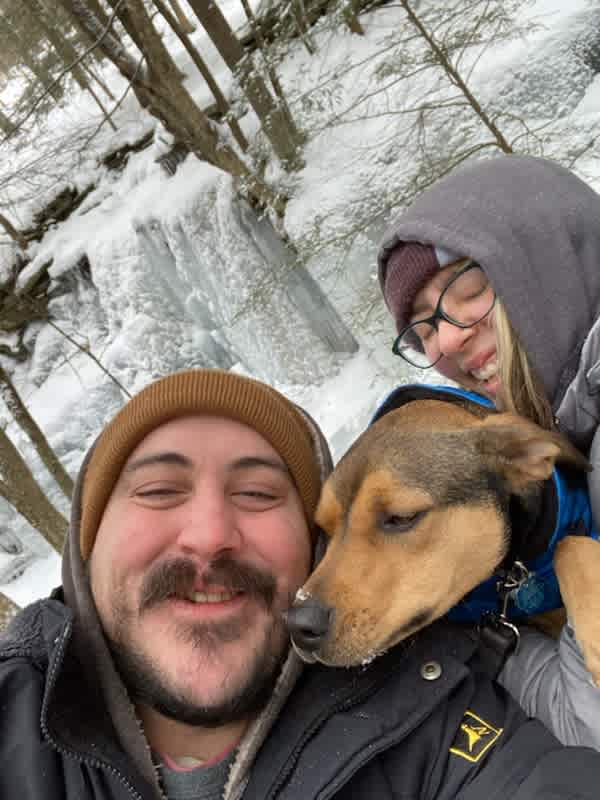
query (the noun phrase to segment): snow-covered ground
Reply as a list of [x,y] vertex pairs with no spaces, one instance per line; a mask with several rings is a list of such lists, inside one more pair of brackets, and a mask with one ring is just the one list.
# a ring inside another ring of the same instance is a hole
[[[389,351],[394,331],[378,293],[375,271],[376,242],[390,216],[406,202],[413,177],[429,169],[447,145],[455,148],[484,138],[469,112],[436,114],[424,149],[411,139],[411,116],[402,111],[417,104],[432,80],[395,81],[406,49],[398,40],[406,25],[402,9],[392,4],[360,18],[366,33],[361,37],[323,21],[311,34],[314,56],[296,41],[278,69],[295,118],[308,134],[304,168],[291,178],[271,164],[265,177],[290,195],[284,223],[305,268],[317,282],[360,346],[355,354],[344,353],[299,307],[293,271],[269,233],[267,221],[254,221],[234,199],[230,178],[190,155],[171,178],[155,160],[169,145],[169,136],[157,128],[151,147],[132,156],[119,174],[102,165],[101,156],[126,142],[133,142],[155,125],[129,93],[116,115],[117,133],[105,127],[89,141],[99,122],[91,100],[75,91],[40,124],[31,122],[27,135],[5,144],[0,172],[0,204],[21,228],[62,186],[96,186],[76,212],[29,249],[33,259],[20,277],[21,285],[50,261],[53,285],[71,290],[50,302],[57,324],[93,352],[131,393],[156,377],[189,366],[225,366],[266,379],[305,407],[320,423],[338,457],[364,427],[377,404],[396,383],[425,378],[409,372]],[[517,18],[522,34],[483,49],[474,46],[464,55],[463,68],[475,93],[497,110],[508,134],[522,151],[553,157],[572,167],[600,191],[600,163],[595,139],[600,123],[600,76],[595,74],[594,47],[600,52],[600,0],[540,0],[522,3]],[[72,475],[99,430],[125,400],[123,393],[98,366],[53,328],[40,324],[24,339],[33,355],[24,365],[4,360],[28,406]],[[8,507],[0,505],[0,589],[21,605],[46,593],[60,582],[59,557]],[[0,409],[8,430],[57,506],[66,514],[68,506],[5,411]],[[192,36],[223,89],[235,96],[230,75],[200,29]],[[177,42],[166,33],[170,47],[188,78],[186,85],[200,104],[210,104],[208,92]],[[19,556],[1,549],[1,531],[13,531],[26,549]],[[237,27],[244,21],[239,0],[220,0],[219,4]],[[13,80],[0,93],[0,102],[9,109],[19,89]],[[10,261],[11,247],[0,240],[0,283]],[[104,76],[118,96],[126,86],[108,65]],[[248,137],[255,137],[256,124],[249,112],[240,121]],[[19,168],[27,179],[7,180]],[[91,275],[79,266],[85,254]],[[49,158],[41,158],[57,140]]]

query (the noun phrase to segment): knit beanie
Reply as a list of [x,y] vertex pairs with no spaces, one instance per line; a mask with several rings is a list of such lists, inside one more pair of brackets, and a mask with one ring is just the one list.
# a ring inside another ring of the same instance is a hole
[[[322,482],[322,466],[315,440],[316,426],[308,416],[277,391],[256,380],[225,371],[206,369],[179,372],[159,380],[144,389],[124,406],[102,432],[95,443],[82,478],[81,499],[80,542],[82,557],[85,561],[91,553],[99,525],[111,493],[129,456],[147,435],[156,428],[179,417],[202,414],[225,417],[247,425],[265,438],[284,460],[299,492],[307,519],[311,523],[318,499]],[[321,437],[321,444],[329,458],[326,445]]]
[[400,242],[390,254],[384,269],[380,271],[379,277],[386,303],[395,321],[398,333],[407,325],[416,295],[435,274],[439,269],[460,260],[461,256],[455,254],[442,248],[416,242]]

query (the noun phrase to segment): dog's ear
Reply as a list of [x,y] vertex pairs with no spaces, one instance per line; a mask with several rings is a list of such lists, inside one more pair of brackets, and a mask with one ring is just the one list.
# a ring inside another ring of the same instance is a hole
[[589,471],[593,468],[586,458],[561,434],[545,430],[527,419],[511,414],[498,414],[485,418],[478,427],[478,444],[480,452],[493,462],[494,469],[503,474],[507,479],[512,489],[517,493],[525,489],[530,483],[547,479],[551,476],[555,463],[561,461],[568,463],[578,469]]

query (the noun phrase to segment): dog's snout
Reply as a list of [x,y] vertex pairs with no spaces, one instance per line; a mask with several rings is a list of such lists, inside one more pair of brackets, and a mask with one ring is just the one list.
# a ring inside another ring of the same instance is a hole
[[286,619],[288,628],[295,646],[308,653],[315,653],[322,644],[328,633],[333,615],[333,609],[312,598],[310,598],[293,607],[287,612]]

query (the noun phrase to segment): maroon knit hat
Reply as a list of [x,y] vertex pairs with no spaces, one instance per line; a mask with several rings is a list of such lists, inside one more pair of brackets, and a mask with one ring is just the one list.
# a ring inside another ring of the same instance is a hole
[[462,257],[444,249],[416,242],[399,242],[388,258],[382,282],[382,288],[386,304],[394,318],[399,333],[406,325],[417,293],[435,274],[440,269],[460,259]]

